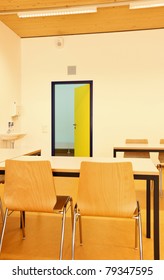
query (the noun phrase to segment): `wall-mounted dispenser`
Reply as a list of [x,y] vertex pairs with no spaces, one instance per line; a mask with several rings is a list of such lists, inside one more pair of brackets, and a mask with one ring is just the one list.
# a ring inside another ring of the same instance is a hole
[[11,117],[14,117],[19,116],[19,112],[18,107],[16,103],[17,102],[13,102],[11,110]]

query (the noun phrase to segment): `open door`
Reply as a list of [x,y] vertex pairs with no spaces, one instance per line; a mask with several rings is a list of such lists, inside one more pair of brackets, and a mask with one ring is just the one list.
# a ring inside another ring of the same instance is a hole
[[57,81],[51,83],[51,106],[52,110],[51,125],[51,133],[52,137],[51,146],[51,156],[83,156],[92,157],[93,145],[93,123],[93,81]]
[[74,156],[84,156],[89,157],[90,155],[90,86],[91,85],[88,84],[75,88],[74,93],[74,142]]

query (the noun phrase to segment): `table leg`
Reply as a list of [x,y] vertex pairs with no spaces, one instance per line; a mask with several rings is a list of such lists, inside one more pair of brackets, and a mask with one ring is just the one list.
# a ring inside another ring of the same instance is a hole
[[146,237],[149,238],[151,237],[151,221],[150,223],[151,219],[151,214],[150,216],[151,212],[150,209],[151,205],[151,201],[150,186],[150,182],[149,178],[146,182],[147,186],[146,184],[147,191],[146,189]]
[[156,176],[154,178],[154,258],[155,260],[159,260],[160,258],[160,253],[159,240],[160,242],[159,237],[159,178],[160,177]]

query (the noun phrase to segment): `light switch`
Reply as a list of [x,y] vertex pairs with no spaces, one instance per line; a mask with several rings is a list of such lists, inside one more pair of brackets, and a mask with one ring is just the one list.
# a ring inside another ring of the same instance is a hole
[[48,126],[46,125],[42,125],[42,133],[47,133],[48,131]]

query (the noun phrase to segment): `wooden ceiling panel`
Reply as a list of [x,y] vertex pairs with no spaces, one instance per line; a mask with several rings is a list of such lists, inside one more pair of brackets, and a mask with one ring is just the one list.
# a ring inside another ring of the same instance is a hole
[[[98,8],[97,13],[91,14],[72,15],[62,16],[39,17],[33,18],[18,18],[17,13],[11,14],[0,15],[0,20],[18,35],[22,38],[34,37],[51,36],[71,35],[76,34],[82,34],[101,33],[122,31],[139,30],[151,29],[164,28],[164,7],[144,9],[130,10],[128,6],[116,6],[114,7]],[[11,11],[13,8],[13,3],[17,4],[17,10],[22,9],[22,2],[29,2],[23,5],[23,9],[31,9],[35,6],[32,0],[28,1],[21,1],[16,0],[10,1],[4,0],[3,3],[0,3],[0,11],[7,9]],[[77,0],[71,1],[66,0],[56,1],[45,1],[36,1],[39,8],[43,7],[44,3],[48,3],[47,4],[46,8],[53,4],[66,6],[68,5],[75,5],[82,4],[95,3],[98,1],[90,0],[85,0],[81,1]],[[97,2],[101,3],[113,2],[115,0],[108,1],[103,0]],[[122,0],[123,3],[126,0]],[[117,0],[114,2],[119,2]]]
[[[18,0],[2,0],[0,3],[0,12],[12,11],[35,10],[46,9],[70,7],[76,6],[93,5],[98,3],[99,4],[119,3],[123,2],[127,2],[127,0],[60,0],[56,1],[52,0],[44,0],[36,1],[30,0],[26,1]],[[132,0],[131,2],[135,1],[139,1],[137,0]]]

